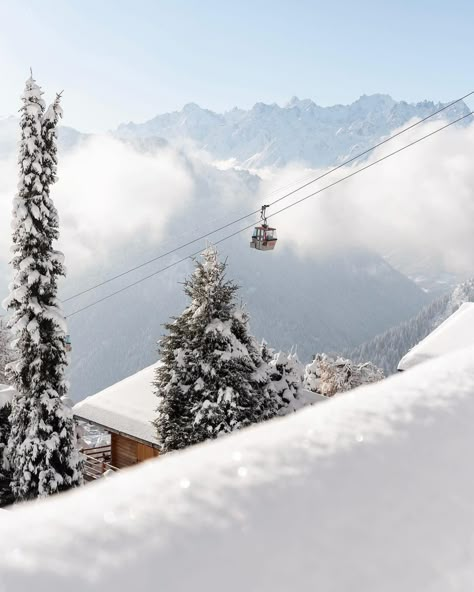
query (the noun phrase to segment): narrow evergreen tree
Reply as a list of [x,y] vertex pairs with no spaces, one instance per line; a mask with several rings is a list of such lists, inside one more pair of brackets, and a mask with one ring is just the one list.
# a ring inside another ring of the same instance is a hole
[[304,368],[298,359],[296,354],[285,354],[281,351],[274,355],[269,365],[270,369],[270,377],[272,389],[277,403],[279,415],[285,415],[297,410],[306,404],[302,397]]
[[157,418],[155,424],[164,452],[178,449],[210,439],[274,416],[276,412],[275,404],[268,389],[268,370],[255,339],[249,334],[247,314],[235,305],[235,294],[238,288],[234,283],[225,279],[226,263],[219,262],[216,250],[210,247],[203,253],[203,262],[196,262],[196,268],[191,278],[185,282],[185,292],[192,302],[179,317],[165,326],[169,333],[160,341],[161,366],[157,369],[155,381],[156,393],[160,399]]
[[5,389],[9,380],[7,376],[7,365],[12,359],[11,355],[9,330],[4,323],[0,316],[0,507],[10,504],[14,501],[10,484],[11,478],[11,471],[8,464],[5,453],[10,433],[10,423],[11,403],[10,396],[6,397],[6,393]]
[[21,134],[19,161],[20,175],[17,195],[14,201],[13,240],[13,259],[14,277],[9,296],[4,303],[11,313],[10,325],[15,338],[16,360],[11,366],[11,377],[17,392],[12,401],[11,430],[6,454],[12,470],[12,489],[17,500],[25,500],[47,495],[79,485],[82,481],[81,465],[75,445],[75,431],[71,410],[63,404],[62,397],[66,395],[67,385],[64,375],[67,363],[65,321],[57,295],[57,278],[64,273],[62,254],[53,249],[53,241],[58,238],[58,219],[56,210],[49,196],[50,186],[56,179],[56,126],[60,112],[58,99],[45,115],[41,90],[32,77],[26,83],[20,120]]
[[2,507],[13,503],[14,499],[13,493],[11,488],[12,472],[6,456],[6,449],[10,433],[10,418],[11,408],[10,401],[6,401],[2,399],[2,394],[0,391],[0,507]]

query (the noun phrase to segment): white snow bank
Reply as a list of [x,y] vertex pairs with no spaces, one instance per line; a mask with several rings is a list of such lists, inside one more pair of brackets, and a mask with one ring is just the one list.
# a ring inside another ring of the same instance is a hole
[[403,357],[398,366],[398,370],[406,370],[424,361],[461,349],[474,346],[474,303],[470,302],[466,302],[453,314],[449,317],[431,333],[424,339],[415,346]]
[[11,386],[0,384],[0,408],[4,407],[6,404],[11,403],[12,400],[15,392],[15,389]]
[[73,407],[73,413],[77,417],[148,442],[158,444],[156,436],[156,429],[151,422],[156,418],[159,401],[153,391],[154,372],[158,362],[98,393],[88,397]]
[[182,452],[153,460],[117,474],[113,478],[65,495],[14,509],[0,518],[0,540],[6,541],[0,557],[0,590],[20,592],[63,590],[70,592],[147,590],[213,592],[248,592],[329,591],[399,592],[403,591],[450,592],[471,590],[474,574],[474,474],[471,469],[474,431],[474,348],[421,365],[411,371],[367,387],[363,387],[291,415]]

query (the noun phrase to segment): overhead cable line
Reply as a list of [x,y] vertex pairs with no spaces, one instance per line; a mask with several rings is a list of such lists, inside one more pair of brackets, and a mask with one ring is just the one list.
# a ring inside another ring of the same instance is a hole
[[[260,208],[251,212],[219,227],[178,246],[154,257],[144,262],[106,279],[72,295],[63,299],[63,302],[68,302],[129,274],[142,268],[156,261],[166,257],[182,249],[205,239],[242,221],[260,212]],[[342,168],[366,155],[381,146],[412,129],[470,96],[474,94],[474,91],[471,92],[459,98],[427,116],[383,140],[362,152],[344,161],[340,164],[320,175],[312,179],[268,204],[269,207],[289,197]],[[270,194],[273,194],[279,190],[275,190]],[[283,188],[285,188],[292,185],[288,185]]]
[[[474,114],[474,110],[463,116],[423,136],[359,169],[304,197],[284,207],[266,218],[271,218],[297,205],[310,198],[315,196],[364,171],[376,165],[429,138]],[[147,280],[176,266],[200,254],[203,250],[201,249],[176,261],[146,276],[115,291],[89,304],[70,313],[66,318],[72,317],[79,313],[84,311]],[[214,242],[215,246],[241,233],[254,227],[254,223],[236,231]]]

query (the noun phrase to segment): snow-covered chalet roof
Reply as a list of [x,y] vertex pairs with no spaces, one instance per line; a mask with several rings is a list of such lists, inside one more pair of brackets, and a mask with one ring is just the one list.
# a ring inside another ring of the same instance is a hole
[[124,592],[148,590],[153,581],[163,591],[230,592],[254,591],[275,592],[326,590],[333,592],[465,592],[473,589],[474,480],[470,469],[474,442],[474,348],[421,364],[413,370],[329,399],[325,403],[180,452],[165,455],[76,490],[32,503],[20,504],[0,518],[0,540],[6,541],[0,555],[0,590],[19,592],[49,592],[66,589],[70,592]]
[[88,397],[76,404],[72,409],[75,417],[92,422],[109,429],[155,445],[159,444],[156,435],[156,429],[151,422],[158,416],[156,411],[159,401],[153,391],[154,370],[160,362],[156,363],[95,394]]
[[398,370],[406,370],[426,360],[474,345],[474,303],[470,302],[461,304],[460,308],[440,325],[424,339],[411,349],[401,360],[398,366]]

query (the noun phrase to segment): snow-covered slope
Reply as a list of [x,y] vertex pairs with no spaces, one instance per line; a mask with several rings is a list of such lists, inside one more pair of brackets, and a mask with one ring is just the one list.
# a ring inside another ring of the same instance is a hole
[[0,591],[43,592],[66,589],[70,592],[147,590],[151,588],[168,591],[280,592],[313,590],[383,592],[417,591],[430,592],[464,592],[472,589],[474,566],[472,534],[474,527],[474,478],[469,468],[474,441],[474,349],[438,359],[376,385],[361,388],[295,414],[177,454],[153,460],[80,490],[3,513],[0,523],[0,539],[6,541],[0,557]]
[[[412,104],[402,101],[397,102],[388,95],[376,94],[361,97],[352,104],[321,107],[309,99],[301,100],[295,97],[284,107],[273,104],[258,103],[248,111],[236,108],[223,114],[218,114],[191,103],[185,106],[181,111],[160,115],[142,124],[129,123],[120,125],[116,132],[119,137],[128,138],[160,137],[179,144],[191,140],[198,148],[207,150],[215,159],[232,161],[244,167],[282,166],[292,162],[300,162],[315,167],[335,165],[341,158],[357,154],[414,118],[422,118],[441,108],[444,104],[428,101]],[[448,116],[454,118],[468,112],[467,106],[462,102],[449,109]]]
[[399,361],[410,349],[423,339],[459,308],[465,302],[474,302],[474,278],[458,285],[451,293],[442,296],[426,306],[414,317],[386,331],[352,350],[346,350],[350,358],[360,362],[371,361],[384,370],[387,375],[396,371]]

